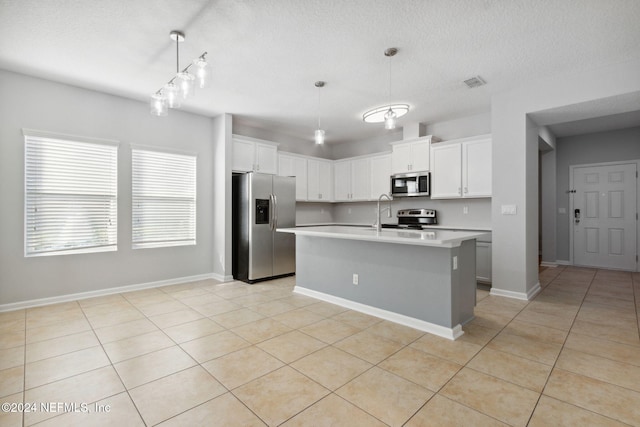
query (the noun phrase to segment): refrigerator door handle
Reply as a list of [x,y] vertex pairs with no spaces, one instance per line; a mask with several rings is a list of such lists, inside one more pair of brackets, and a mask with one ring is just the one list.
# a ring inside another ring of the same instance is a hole
[[277,197],[274,193],[274,195],[272,195],[274,203],[273,214],[273,226],[272,230],[276,231],[278,219],[277,210]]
[[270,203],[269,210],[269,226],[270,230],[274,231],[274,215],[275,203],[273,194],[269,194],[269,205]]

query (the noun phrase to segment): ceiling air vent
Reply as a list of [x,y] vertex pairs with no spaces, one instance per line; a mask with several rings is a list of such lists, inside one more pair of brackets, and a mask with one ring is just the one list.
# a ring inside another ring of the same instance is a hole
[[473,88],[485,85],[486,83],[480,76],[477,76],[464,80],[464,82],[469,88]]

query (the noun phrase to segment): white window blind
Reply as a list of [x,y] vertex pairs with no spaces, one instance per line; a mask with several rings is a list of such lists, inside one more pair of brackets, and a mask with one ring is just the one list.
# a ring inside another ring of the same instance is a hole
[[196,157],[192,155],[177,154],[133,148],[132,153],[132,226],[133,248],[145,248],[190,245],[196,245]]
[[25,134],[25,256],[53,255],[117,250],[117,145],[75,141],[36,136]]

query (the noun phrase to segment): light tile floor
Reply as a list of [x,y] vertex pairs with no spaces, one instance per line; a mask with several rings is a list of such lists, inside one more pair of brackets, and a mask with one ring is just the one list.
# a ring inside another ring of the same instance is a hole
[[[203,281],[77,301],[0,314],[0,402],[13,403],[14,410],[30,404],[28,412],[0,412],[0,426],[91,426],[96,425],[231,426],[274,425],[297,426],[343,425],[348,426],[463,426],[640,425],[640,348],[638,308],[640,304],[640,274],[569,267],[541,269],[542,292],[531,302],[495,297],[484,290],[477,290],[476,319],[464,327],[465,335],[455,342],[293,293],[294,277],[252,285]],[[80,404],[78,412],[69,412],[73,403]]]

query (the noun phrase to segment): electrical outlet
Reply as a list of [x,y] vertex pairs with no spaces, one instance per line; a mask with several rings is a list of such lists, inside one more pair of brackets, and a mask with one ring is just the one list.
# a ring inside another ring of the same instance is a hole
[[459,257],[455,256],[453,258],[453,270],[457,270],[458,268],[458,258]]
[[464,206],[463,209],[463,214],[468,214],[468,206]]
[[353,274],[353,285],[358,285],[359,283],[359,275],[357,274]]

